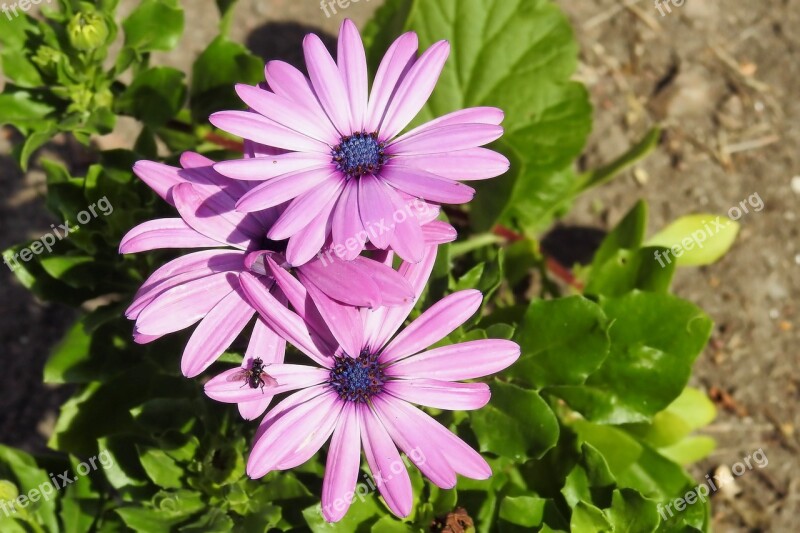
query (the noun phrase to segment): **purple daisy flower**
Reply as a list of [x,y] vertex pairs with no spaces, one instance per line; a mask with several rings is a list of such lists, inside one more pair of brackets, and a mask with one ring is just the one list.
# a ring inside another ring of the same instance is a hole
[[417,59],[417,34],[409,32],[397,39],[385,55],[369,92],[365,52],[358,30],[351,21],[345,20],[340,30],[336,63],[315,34],[307,35],[303,44],[310,80],[294,67],[279,61],[268,62],[265,70],[269,89],[238,84],[236,91],[251,111],[225,111],[212,114],[210,121],[222,130],[285,152],[269,157],[228,161],[215,164],[215,169],[225,176],[258,184],[239,199],[235,207],[242,212],[258,212],[289,201],[289,205],[270,228],[269,237],[274,240],[289,239],[288,259],[291,264],[301,264],[320,250],[322,238],[309,239],[309,234],[330,233],[334,247],[356,237],[361,244],[343,249],[344,259],[356,258],[369,240],[378,249],[392,248],[404,259],[415,263],[422,258],[425,245],[418,219],[410,216],[399,222],[395,214],[404,209],[406,197],[420,198],[433,203],[463,204],[473,199],[474,189],[457,181],[489,179],[505,172],[510,166],[505,156],[481,147],[501,137],[503,112],[495,107],[472,108],[454,112],[399,135],[423,107],[434,88],[450,51],[447,41],[437,42]]
[[[272,293],[250,273],[241,275],[241,284],[262,317],[274,330],[318,363],[318,367],[290,364],[270,364],[264,369],[274,384],[263,390],[243,388],[229,378],[240,370],[229,370],[207,382],[205,391],[211,398],[230,403],[250,402],[290,391],[296,391],[274,407],[261,422],[247,466],[247,475],[257,479],[272,471],[294,468],[309,460],[332,435],[322,493],[322,512],[327,521],[340,521],[352,501],[359,472],[362,446],[377,486],[392,512],[402,517],[409,515],[413,499],[410,478],[399,454],[398,447],[437,487],[454,488],[457,474],[476,479],[490,478],[492,470],[480,454],[412,403],[439,409],[464,410],[483,408],[491,395],[487,384],[460,382],[493,374],[511,365],[521,355],[518,344],[505,340],[477,340],[425,350],[447,336],[477,311],[483,298],[478,290],[466,290],[451,294],[428,309],[401,332],[395,335],[413,307],[413,302],[393,308],[363,309],[360,314],[363,343],[354,350],[337,344],[329,344],[319,337],[318,327],[279,304]],[[437,248],[428,246],[419,264],[405,263],[400,270],[411,283],[418,298],[431,274]]]
[[[331,325],[319,333],[327,341],[353,347],[361,343],[361,330],[352,326],[360,320],[358,307],[370,307],[404,305],[413,300],[414,292],[410,284],[390,266],[366,257],[358,257],[351,261],[316,259],[292,270],[297,279],[289,273],[282,245],[266,238],[267,231],[282,212],[283,205],[249,215],[234,210],[235,201],[250,189],[250,184],[225,178],[213,170],[213,161],[194,153],[184,153],[181,159],[182,169],[142,160],[133,167],[137,175],[169,203],[176,207],[181,217],[147,221],[131,230],[122,240],[120,253],[131,253],[164,248],[209,248],[177,258],[155,271],[143,284],[125,315],[136,322],[134,337],[137,342],[146,343],[199,322],[185,349],[182,360],[182,371],[188,378],[200,374],[231,345],[255,315],[255,310],[240,287],[240,276],[247,271],[282,305],[291,304],[295,311],[315,325],[323,318]],[[257,319],[243,365],[250,365],[256,356],[268,363],[283,362],[285,343],[266,322]],[[455,234],[437,222],[428,233],[430,239]],[[261,413],[245,409],[250,419]]]

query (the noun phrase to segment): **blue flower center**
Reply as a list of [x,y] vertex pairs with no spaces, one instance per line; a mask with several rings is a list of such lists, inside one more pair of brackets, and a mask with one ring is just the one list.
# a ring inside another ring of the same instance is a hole
[[334,357],[334,364],[330,374],[330,385],[342,400],[354,402],[365,403],[372,397],[382,391],[386,378],[379,362],[377,354],[362,353],[359,357],[353,358],[346,355],[339,357]]
[[337,168],[351,178],[374,173],[385,163],[387,158],[384,153],[385,143],[379,142],[377,133],[359,132],[342,138],[340,144],[332,149],[333,162],[336,163]]

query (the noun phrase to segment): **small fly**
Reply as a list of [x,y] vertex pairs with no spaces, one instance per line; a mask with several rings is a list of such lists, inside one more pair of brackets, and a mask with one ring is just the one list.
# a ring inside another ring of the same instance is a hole
[[251,368],[243,368],[229,376],[227,381],[243,381],[245,386],[255,389],[260,387],[263,393],[265,386],[272,387],[278,386],[278,381],[266,373],[264,364],[261,358],[255,358],[252,363]]

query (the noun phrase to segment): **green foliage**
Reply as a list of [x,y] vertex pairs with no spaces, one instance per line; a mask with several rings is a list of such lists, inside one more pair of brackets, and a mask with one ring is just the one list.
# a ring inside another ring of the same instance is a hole
[[[603,168],[580,174],[573,168],[590,132],[592,111],[586,89],[573,79],[579,49],[567,19],[551,0],[387,0],[363,32],[373,70],[391,41],[403,31],[417,31],[422,48],[448,38],[453,50],[436,90],[415,124],[463,107],[491,105],[505,110],[505,136],[493,145],[513,162],[507,175],[480,184],[473,204],[446,212],[460,233],[458,242],[440,246],[432,277],[414,315],[452,291],[476,288],[485,294],[481,310],[441,344],[485,338],[514,339],[523,349],[518,363],[489,381],[493,396],[487,407],[470,413],[429,412],[486,457],[495,475],[483,482],[461,478],[455,490],[438,489],[411,467],[414,506],[407,520],[395,519],[374,490],[359,494],[342,522],[327,525],[319,510],[325,452],[291,472],[273,473],[255,482],[245,476],[246,453],[258,425],[243,422],[233,408],[207,400],[199,382],[180,377],[178,360],[186,337],[173,334],[148,345],[136,345],[123,312],[145,277],[174,253],[119,255],[117,248],[124,233],[139,222],[171,213],[130,171],[134,161],[145,157],[173,163],[184,149],[220,155],[206,117],[214,111],[241,107],[232,85],[263,81],[263,62],[228,36],[235,1],[218,0],[221,33],[206,46],[189,73],[150,64],[150,53],[175,48],[184,30],[184,14],[177,0],[143,0],[124,20],[116,18],[117,0],[86,2],[61,0],[59,10],[46,10],[41,20],[24,13],[11,21],[0,15],[0,60],[7,83],[0,97],[0,121],[18,128],[24,139],[14,152],[23,169],[35,151],[61,132],[85,142],[112,129],[118,116],[132,117],[143,125],[133,150],[98,151],[80,176],[57,162],[38,161],[47,176],[47,206],[57,219],[74,223],[87,207],[105,200],[114,209],[94,218],[15,270],[16,279],[41,299],[83,309],[82,314],[53,352],[43,373],[46,383],[72,385],[76,392],[63,406],[49,445],[58,454],[36,457],[0,446],[0,501],[12,500],[48,482],[50,473],[77,472],[81,461],[104,453],[110,461],[53,496],[0,519],[0,531],[298,531],[421,532],[463,507],[479,531],[601,531],[660,532],[709,530],[709,504],[700,502],[664,521],[656,506],[683,494],[695,484],[682,468],[712,451],[714,441],[697,433],[715,417],[714,408],[702,392],[687,387],[692,365],[705,346],[713,324],[694,304],[669,294],[675,266],[713,263],[731,246],[738,227],[733,223],[675,261],[658,261],[713,220],[711,214],[683,218],[647,241],[647,205],[639,201],[599,246],[590,265],[575,268],[576,278],[567,288],[554,281],[537,239],[579,194],[604,183],[651,151],[661,136],[657,129]],[[242,360],[235,351],[223,357],[209,373]],[[7,262],[34,243],[24,243],[2,253]],[[107,56],[112,45],[119,52],[110,64]]]

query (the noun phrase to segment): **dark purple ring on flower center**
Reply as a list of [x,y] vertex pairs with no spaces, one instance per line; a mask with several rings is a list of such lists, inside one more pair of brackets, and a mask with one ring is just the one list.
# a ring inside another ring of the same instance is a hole
[[364,352],[355,359],[346,355],[334,357],[334,365],[330,372],[330,385],[342,400],[361,403],[365,403],[375,395],[381,392],[386,381],[386,377],[378,360],[378,355]]
[[337,169],[346,174],[350,178],[356,178],[368,174],[375,174],[388,159],[384,152],[385,143],[379,142],[377,133],[358,132],[342,138],[340,143],[332,149],[331,153]]

